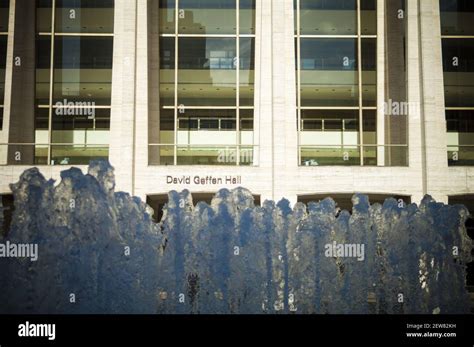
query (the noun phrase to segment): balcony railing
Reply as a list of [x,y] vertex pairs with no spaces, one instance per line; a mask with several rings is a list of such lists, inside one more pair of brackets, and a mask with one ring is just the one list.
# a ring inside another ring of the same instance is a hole
[[300,145],[300,166],[374,166],[391,167],[396,166],[405,167],[409,165],[408,156],[408,145],[362,145],[352,144],[330,145],[318,145]]
[[[60,143],[47,144],[23,143],[10,143],[8,144],[0,144],[0,166],[19,166],[42,165],[88,165],[91,160],[108,159],[109,155],[109,146],[102,144],[82,144]],[[49,153],[52,160],[48,163]]]
[[220,166],[258,166],[257,150],[259,146],[245,145],[184,145],[162,144],[149,144],[149,165],[153,166],[160,165],[168,166],[175,165],[197,165]]

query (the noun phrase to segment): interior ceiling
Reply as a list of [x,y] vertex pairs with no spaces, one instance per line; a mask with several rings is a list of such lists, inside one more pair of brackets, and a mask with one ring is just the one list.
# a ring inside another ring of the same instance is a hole
[[[62,28],[57,32],[74,32],[103,33],[113,33],[114,21],[113,10],[104,8],[89,9],[84,8],[76,11],[76,20],[71,20],[67,17],[69,14],[69,10],[63,10],[66,14],[65,19],[63,19],[62,11],[58,11],[56,17],[56,21]],[[51,32],[51,19],[50,21],[51,13],[51,9],[47,8],[37,8],[37,17],[44,19],[38,21],[39,31],[44,32]]]

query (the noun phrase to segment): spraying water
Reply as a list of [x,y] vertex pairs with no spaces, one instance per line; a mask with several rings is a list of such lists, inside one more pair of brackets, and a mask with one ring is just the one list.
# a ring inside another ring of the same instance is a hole
[[338,210],[330,197],[319,203],[298,204],[292,208],[286,199],[276,203],[267,200],[262,207],[255,207],[250,191],[242,188],[217,192],[210,206],[200,201],[195,207],[190,192],[170,192],[162,221],[154,224],[148,207],[140,199],[115,191],[113,168],[107,162],[92,162],[86,175],[76,168],[62,172],[60,184],[45,179],[37,169],[25,170],[18,183],[11,186],[15,201],[15,209],[10,231],[0,242],[6,248],[26,251],[28,245],[37,245],[37,259],[6,254],[0,258],[0,313],[80,314],[85,313],[170,314],[282,313],[286,314],[413,313],[469,313],[469,298],[466,289],[466,264],[471,261],[472,244],[464,225],[469,213],[465,207],[443,205],[426,196],[420,205],[401,206],[394,198],[370,206],[367,196],[354,195],[352,213]]

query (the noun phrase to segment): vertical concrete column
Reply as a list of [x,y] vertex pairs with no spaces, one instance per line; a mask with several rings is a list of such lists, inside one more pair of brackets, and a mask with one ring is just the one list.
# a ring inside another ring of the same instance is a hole
[[[12,86],[12,80],[14,45],[14,36],[15,14],[15,8],[16,0],[10,0],[9,19],[9,25],[7,47],[7,57],[5,73],[5,84],[3,126],[2,130],[0,130],[0,143],[4,144],[8,143],[10,123],[11,98]],[[0,165],[6,165],[8,156],[8,146],[0,146]]]
[[255,45],[256,45],[255,68],[255,145],[258,145],[258,161],[260,169],[268,179],[264,182],[265,186],[261,197],[262,202],[268,199],[273,199],[274,195],[274,186],[273,173],[274,166],[273,147],[274,129],[273,108],[272,104],[273,100],[273,86],[272,82],[273,66],[273,45],[272,16],[273,0],[257,0],[256,5],[256,34]]
[[137,78],[136,72],[137,66],[137,16],[138,0],[115,0],[114,45],[112,83],[112,104],[110,138],[110,152],[109,156],[111,164],[115,167],[117,189],[134,193],[135,137],[135,125],[136,111],[135,107],[137,92],[136,94]]
[[[10,33],[8,43],[8,53],[5,110],[5,128],[8,129],[8,134],[4,139],[13,144],[35,143],[35,75],[36,53],[35,47],[36,27],[30,23],[35,23],[36,6],[34,1],[24,0],[11,1],[10,20]],[[30,165],[34,163],[34,146],[9,145],[7,164],[18,165]]]
[[296,66],[294,14],[293,2],[284,0],[274,0],[273,13],[273,86],[274,139],[273,143],[274,155],[274,171],[275,199],[288,198],[292,203],[296,203],[296,193],[292,191],[296,179],[295,174],[298,170],[298,143],[297,120],[296,89]]
[[[148,107],[148,142],[151,143],[156,144],[160,143],[160,78],[159,27],[159,2],[154,0],[148,0],[148,72],[148,86],[149,90]],[[146,150],[148,154],[148,159],[155,165],[160,164],[159,148],[157,147],[147,148],[143,150]]]
[[449,188],[447,184],[448,176],[447,147],[447,136],[445,114],[444,85],[442,59],[442,51],[439,0],[419,0],[421,47],[421,73],[422,89],[424,138],[424,143],[426,159],[426,165],[425,170],[427,193],[432,195],[435,199],[441,202],[447,202],[446,192]]
[[[148,15],[158,15],[148,6],[151,5],[149,0],[138,0],[137,15],[137,22],[136,81],[136,86],[135,123],[136,121],[135,134],[136,141],[135,150],[135,164],[134,169],[141,172],[145,171],[148,165],[148,135],[149,127],[151,127],[150,131],[155,131],[156,124],[149,124],[149,109],[156,104],[149,105],[149,101],[159,99],[159,91],[150,87],[149,80],[149,56],[152,52],[149,49],[149,38],[156,39],[155,47],[158,46],[158,38],[150,33]],[[146,195],[140,193],[139,196],[146,201]],[[134,174],[134,180],[137,180],[138,175]],[[133,194],[137,195],[138,191],[136,189]],[[150,93],[157,93],[151,97]],[[157,5],[154,10],[158,10]],[[137,182],[133,185],[137,187]],[[158,30],[155,34],[158,35]]]
[[[385,84],[385,66],[386,68],[385,59],[385,0],[377,0],[377,72],[377,123],[377,145],[385,145],[385,114],[384,110],[385,92],[384,88]],[[377,162],[378,166],[385,166],[385,147],[377,147]]]
[[422,122],[423,109],[421,99],[421,89],[420,68],[421,70],[419,44],[420,40],[419,25],[419,14],[417,1],[407,1],[406,15],[408,20],[407,27],[407,89],[408,87],[407,97],[409,104],[419,106],[411,109],[408,117],[409,131],[409,166],[412,173],[410,179],[416,179],[417,183],[414,187],[417,187],[412,196],[412,202],[419,203],[426,192],[425,165],[423,133],[424,130]]

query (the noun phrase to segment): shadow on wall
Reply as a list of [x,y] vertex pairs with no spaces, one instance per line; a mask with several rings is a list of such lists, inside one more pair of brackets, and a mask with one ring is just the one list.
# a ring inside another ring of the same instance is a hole
[[287,199],[276,203],[269,201],[256,208],[250,191],[242,188],[219,191],[209,205],[200,201],[195,207],[189,192],[170,192],[162,222],[154,223],[144,202],[125,193],[116,193],[113,169],[107,162],[92,162],[86,175],[76,168],[62,172],[59,186],[45,179],[37,169],[26,170],[12,188],[15,206],[10,233],[1,239],[0,278],[0,313],[172,313],[269,313],[306,314],[343,313],[469,313],[469,298],[466,289],[466,265],[471,259],[472,242],[466,234],[465,223],[468,213],[465,207],[439,204],[427,196],[420,205],[400,206],[394,198],[371,206],[366,195],[354,195],[352,213],[338,212],[331,198],[306,206],[300,203],[291,210]]

